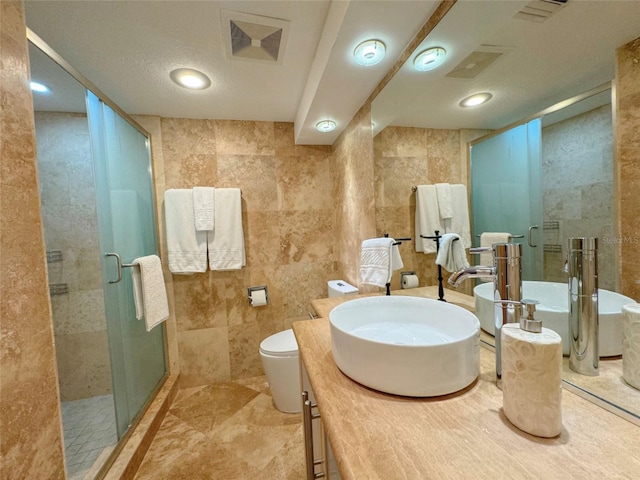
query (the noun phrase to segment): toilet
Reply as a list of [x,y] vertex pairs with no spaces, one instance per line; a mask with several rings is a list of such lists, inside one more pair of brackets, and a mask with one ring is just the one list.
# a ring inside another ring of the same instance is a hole
[[[292,329],[288,329],[269,336],[261,342],[259,351],[263,366],[276,408],[280,411],[286,413],[299,413],[302,407],[301,398],[302,389],[300,382],[298,346]],[[333,280],[328,282],[328,294],[329,298],[345,295],[359,293],[357,288],[341,280]]]

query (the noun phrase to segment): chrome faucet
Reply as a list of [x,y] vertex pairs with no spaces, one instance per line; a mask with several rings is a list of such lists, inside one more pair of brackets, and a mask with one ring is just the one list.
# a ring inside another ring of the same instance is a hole
[[522,300],[522,279],[521,270],[522,244],[498,243],[488,247],[470,248],[470,253],[475,254],[492,252],[494,266],[474,266],[459,270],[450,276],[449,282],[452,286],[456,287],[465,280],[471,278],[493,278],[495,312],[494,316],[495,332],[496,371],[497,385],[501,388],[501,376],[502,372],[501,359],[501,328],[506,323],[519,323],[522,312],[521,304]]
[[569,365],[572,370],[580,374],[596,377],[599,373],[599,355],[598,342],[599,328],[598,305],[598,274],[597,251],[598,245],[597,238],[591,238],[575,237],[568,240],[569,253],[568,265],[569,322],[570,354]]

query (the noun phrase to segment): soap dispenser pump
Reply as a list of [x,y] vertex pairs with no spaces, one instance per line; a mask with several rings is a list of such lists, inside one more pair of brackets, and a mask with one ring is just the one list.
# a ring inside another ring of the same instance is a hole
[[526,313],[521,316],[520,323],[504,324],[501,333],[502,349],[503,411],[508,420],[521,430],[535,436],[548,438],[560,435],[562,426],[561,410],[562,390],[562,339],[555,331],[542,327],[542,321],[535,318],[537,300],[522,300],[522,306]]

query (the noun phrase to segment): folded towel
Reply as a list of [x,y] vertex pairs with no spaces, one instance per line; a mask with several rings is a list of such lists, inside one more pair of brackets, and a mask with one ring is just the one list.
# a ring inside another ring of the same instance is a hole
[[214,230],[215,220],[214,222],[215,187],[194,187],[193,190],[194,215],[195,219],[195,227],[197,231],[209,231]]
[[166,320],[169,316],[169,309],[166,291],[160,258],[156,255],[151,255],[134,259],[133,264],[138,266],[132,268],[132,273],[134,300],[136,309],[136,318],[140,321],[144,316],[147,332],[160,323]]
[[361,283],[381,287],[385,287],[390,281],[393,270],[392,259],[392,254],[394,238],[375,238],[362,241],[360,268],[360,275]]
[[462,184],[450,185],[451,193],[451,197],[453,208],[453,216],[449,219],[442,221],[444,228],[441,233],[455,233],[459,234],[464,249],[472,247],[469,215],[467,191],[466,186]]
[[[482,232],[480,239],[480,247],[490,247],[496,243],[508,243],[510,239],[510,234],[503,232]],[[493,266],[493,255],[490,251],[489,253],[482,253],[481,252],[478,265]]]
[[242,222],[241,190],[237,188],[215,188],[215,229],[211,232],[207,232],[209,260],[209,266],[211,270],[237,270],[246,265],[244,236]]
[[171,272],[179,274],[186,273],[203,272],[207,271],[207,232],[196,232],[193,205],[193,193],[191,189],[170,189],[165,192],[165,220],[169,268]]
[[434,236],[436,230],[443,234],[445,231],[440,219],[435,185],[419,185],[416,190],[415,237],[416,235],[415,247],[417,252],[431,253],[435,253],[437,249],[436,244],[433,240],[421,238],[421,235],[428,236]]
[[399,243],[393,241],[391,249],[391,268],[392,272],[403,268],[404,265],[400,254],[399,247]]
[[444,220],[445,219],[449,219],[453,217],[453,205],[451,191],[451,186],[447,183],[439,183],[435,185],[436,189],[437,202],[438,202],[439,217]]
[[450,272],[454,272],[469,266],[466,256],[465,250],[461,243],[459,234],[444,234],[440,240],[440,246],[436,260],[436,264],[440,265],[448,271]]

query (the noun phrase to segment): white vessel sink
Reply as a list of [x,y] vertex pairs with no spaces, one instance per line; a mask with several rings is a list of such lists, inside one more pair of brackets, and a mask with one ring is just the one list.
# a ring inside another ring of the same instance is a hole
[[[536,317],[542,321],[544,327],[554,330],[560,335],[563,341],[563,353],[566,357],[570,353],[569,332],[569,317],[568,285],[564,283],[533,281],[523,281],[522,298],[534,299],[540,302],[536,309]],[[622,306],[631,303],[635,303],[633,299],[612,291],[598,289],[599,332],[599,357],[617,356],[622,354],[623,331]],[[474,287],[475,305],[475,311],[480,321],[482,329],[491,335],[495,335],[493,293],[493,283],[489,282]]]
[[479,345],[480,323],[476,316],[463,308],[444,302],[419,297],[401,296],[382,296],[352,300],[337,306],[329,314],[331,332],[332,350],[335,362],[342,372],[359,383],[382,392],[415,397],[429,397],[453,393],[470,385],[479,376]]

